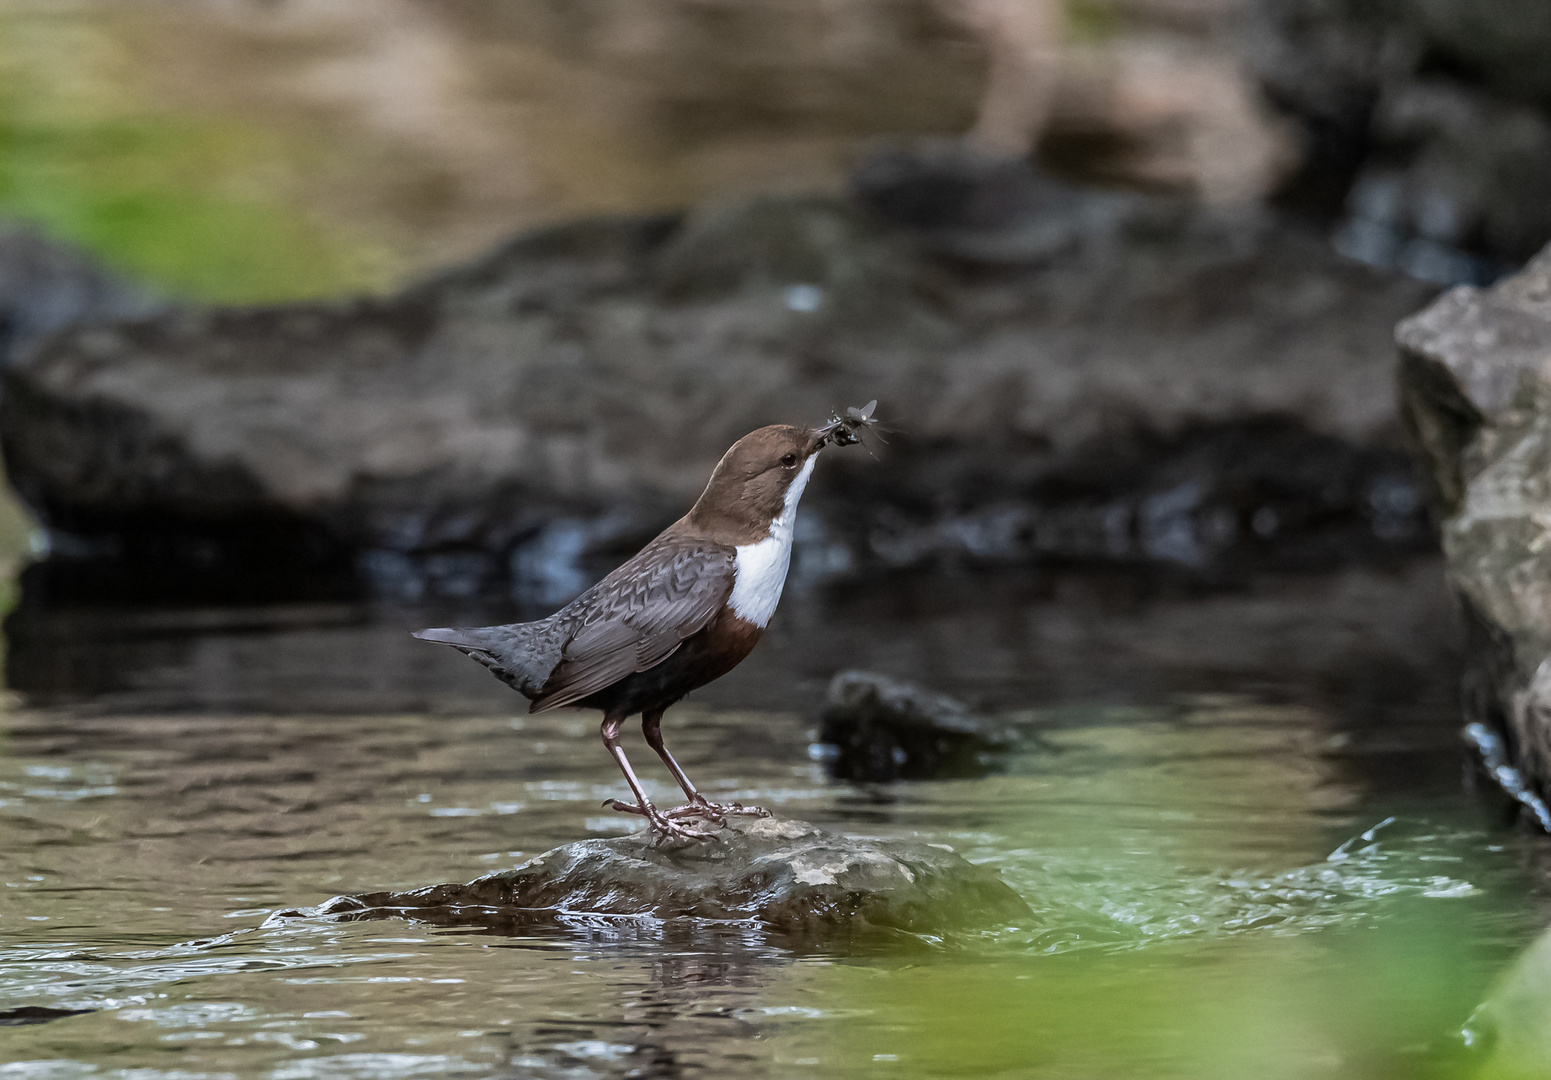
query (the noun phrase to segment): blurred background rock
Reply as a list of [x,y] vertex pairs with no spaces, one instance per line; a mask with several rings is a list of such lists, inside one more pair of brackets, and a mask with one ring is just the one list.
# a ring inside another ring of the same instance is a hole
[[1489,280],[1528,258],[1551,237],[1551,207],[1541,195],[1551,184],[1551,7],[1529,0],[1254,0],[1244,42],[1254,70],[1273,101],[1299,118],[1306,137],[1302,164],[1287,192],[1295,203],[1319,213],[1344,215],[1337,246],[1354,257],[1442,283]]

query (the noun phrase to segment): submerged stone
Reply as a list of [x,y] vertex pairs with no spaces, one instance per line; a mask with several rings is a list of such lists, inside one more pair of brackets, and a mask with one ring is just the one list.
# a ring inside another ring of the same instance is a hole
[[828,688],[820,740],[838,750],[830,771],[843,778],[879,782],[901,779],[926,779],[979,776],[989,771],[988,752],[1009,748],[1016,741],[1012,732],[953,698],[878,673],[850,670],[835,674]]
[[736,816],[701,840],[653,842],[644,834],[581,841],[558,847],[516,868],[484,876],[464,884],[443,884],[405,892],[379,892],[335,897],[314,909],[281,914],[323,916],[348,920],[399,917],[443,925],[479,925],[511,931],[568,915],[757,921],[783,931],[801,933],[878,928],[916,933],[1003,926],[1030,918],[1030,908],[994,871],[968,863],[950,850],[912,841],[863,839],[834,834],[799,820]]

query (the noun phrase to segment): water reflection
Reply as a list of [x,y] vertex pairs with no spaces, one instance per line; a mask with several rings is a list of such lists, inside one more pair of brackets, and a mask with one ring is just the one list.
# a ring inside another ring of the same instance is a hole
[[[754,925],[569,917],[511,931],[279,917],[277,912],[344,893],[471,879],[569,840],[632,827],[598,807],[619,785],[587,713],[522,714],[500,685],[409,640],[395,620],[421,625],[423,613],[317,608],[289,621],[267,612],[51,612],[52,623],[14,623],[13,678],[27,692],[0,717],[0,1006],[84,1011],[6,1030],[1,1076],[363,1076],[1010,1075],[1014,1076],[1457,1076],[1474,1061],[1456,1035],[1512,957],[1548,919],[1541,840],[1503,829],[1459,787],[1449,653],[1422,565],[1397,574],[1269,582],[1232,594],[1121,592],[1114,583],[1023,579],[894,580],[833,597],[799,593],[752,665],[669,715],[676,750],[714,791],[856,833],[923,838],[995,867],[1034,907],[1035,922],[961,940],[891,944],[782,939]],[[880,666],[970,697],[1035,738],[986,778],[871,785],[835,781],[809,751],[823,679],[849,665]],[[672,794],[667,776],[649,776],[653,797]]]

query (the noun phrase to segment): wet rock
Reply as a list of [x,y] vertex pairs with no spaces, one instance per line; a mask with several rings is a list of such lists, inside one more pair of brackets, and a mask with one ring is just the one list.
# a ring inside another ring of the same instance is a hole
[[281,913],[329,916],[348,920],[399,916],[444,925],[479,925],[510,931],[564,917],[593,916],[754,920],[783,931],[800,934],[880,929],[919,933],[1002,926],[1030,919],[1030,908],[993,871],[972,865],[946,849],[903,840],[867,840],[831,834],[805,822],[778,818],[735,817],[704,840],[651,843],[642,835],[587,840],[559,847],[519,867],[460,884],[440,885],[402,893],[384,892],[337,897],[309,911]]
[[819,741],[836,751],[829,768],[838,777],[871,782],[977,776],[989,771],[988,753],[1009,748],[1017,742],[1010,729],[976,713],[961,701],[880,674],[854,670],[837,673],[828,686]]
[[1503,739],[1502,760],[1490,762],[1491,772],[1525,779],[1513,797],[1530,809],[1551,790],[1551,594],[1551,322],[1551,251],[1548,247],[1520,274],[1486,290],[1461,286],[1398,327],[1401,408],[1425,466],[1442,524],[1443,546],[1469,627],[1471,658],[1465,689],[1466,720]]
[[[828,455],[805,508],[797,565],[822,573],[959,558],[1009,562],[1041,557],[1207,564],[1227,552],[1270,550],[1291,535],[1384,537],[1422,520],[1390,513],[1406,467],[1396,451],[1384,329],[1423,300],[1425,288],[1340,261],[1319,239],[1266,220],[1191,214],[1083,215],[1054,258],[1036,245],[1023,261],[978,262],[934,252],[917,230],[886,224],[848,201],[813,196],[709,206],[687,217],[589,221],[523,236],[488,256],[385,299],[253,309],[192,309],[59,335],[5,372],[0,430],[12,483],[51,529],[60,553],[109,554],[142,567],[288,567],[288,579],[343,565],[391,596],[470,595],[522,579],[585,581],[588,560],[616,559],[684,510],[726,445],[763,422],[822,420],[836,405],[879,398],[881,416],[902,428],[873,462],[864,454]],[[1265,423],[1291,433],[1254,484],[1231,480],[1245,441],[1216,437]],[[1063,195],[1113,205],[1111,195]]]

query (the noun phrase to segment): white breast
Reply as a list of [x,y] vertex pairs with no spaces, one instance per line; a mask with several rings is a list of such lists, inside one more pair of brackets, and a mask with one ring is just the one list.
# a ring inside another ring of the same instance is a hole
[[771,522],[769,535],[763,540],[736,548],[735,581],[728,603],[736,615],[762,628],[766,625],[777,607],[788,571],[797,507],[816,461],[816,455],[810,456],[788,489],[781,514]]

